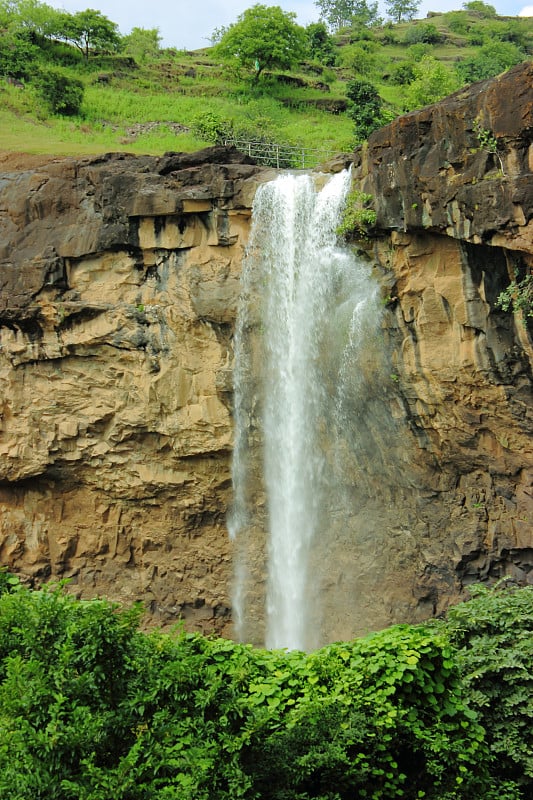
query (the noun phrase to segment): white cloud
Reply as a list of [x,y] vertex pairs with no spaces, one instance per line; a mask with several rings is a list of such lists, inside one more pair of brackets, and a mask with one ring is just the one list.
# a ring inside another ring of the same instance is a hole
[[531,6],[526,6],[523,8],[518,12],[518,16],[524,17],[528,17],[533,16],[533,5],[529,5]]

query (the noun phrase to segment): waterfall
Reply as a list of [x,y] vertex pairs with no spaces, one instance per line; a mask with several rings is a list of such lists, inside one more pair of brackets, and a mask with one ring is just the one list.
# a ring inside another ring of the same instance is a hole
[[[234,506],[228,525],[235,548],[234,622],[238,638],[252,638],[254,626],[264,617],[263,643],[272,648],[309,649],[319,644],[321,627],[319,589],[323,564],[317,562],[316,551],[328,553],[327,539],[333,516],[343,504],[339,493],[343,428],[361,392],[358,363],[368,337],[375,335],[380,317],[379,293],[367,267],[339,242],[335,233],[352,178],[346,170],[328,179],[319,191],[310,175],[284,174],[259,188],[254,201],[252,228],[244,267],[235,341],[235,443],[233,465]],[[262,612],[247,607],[251,596],[257,596],[266,573]],[[266,528],[266,542],[261,545],[261,530]]]

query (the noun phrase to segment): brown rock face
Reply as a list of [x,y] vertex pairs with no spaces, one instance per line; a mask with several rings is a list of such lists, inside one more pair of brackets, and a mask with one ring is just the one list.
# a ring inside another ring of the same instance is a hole
[[[513,277],[530,273],[533,254],[532,153],[533,109],[533,66],[525,63],[492,81],[482,82],[435,105],[398,119],[373,135],[355,174],[362,187],[374,196],[378,219],[372,254],[389,298],[385,329],[398,406],[399,433],[409,466],[404,475],[402,495],[394,501],[406,542],[411,542],[411,555],[404,564],[398,607],[416,617],[423,608],[437,614],[472,582],[507,575],[520,581],[533,581],[533,482],[531,366],[531,329],[498,307],[497,297]],[[491,153],[479,139],[480,128],[498,145]],[[391,570],[386,581],[398,593],[397,570]]]
[[35,580],[69,577],[72,590],[83,596],[102,594],[121,601],[143,600],[160,623],[185,618],[189,625],[224,631],[229,620],[228,588],[231,570],[225,515],[229,497],[232,430],[229,403],[231,388],[231,332],[235,314],[240,269],[257,169],[232,151],[214,149],[191,156],[175,154],[158,159],[115,156],[85,161],[58,160],[31,171],[2,174],[0,322],[1,326],[0,541],[1,562]]
[[[143,599],[158,624],[184,618],[188,627],[230,634],[232,557],[225,521],[231,493],[233,331],[243,251],[248,235],[250,210],[257,183],[270,177],[229,150],[214,149],[196,154],[170,154],[162,158],[114,156],[84,161],[62,160],[0,175],[0,561],[35,582],[68,576],[71,590],[86,598],[100,593],[123,602]],[[347,435],[344,454],[350,478],[342,489],[351,520],[319,543],[314,559],[334,564],[317,588],[327,638],[339,638],[394,622],[424,619],[457,600],[470,582],[508,575],[520,581],[533,581],[533,485],[531,377],[531,331],[495,302],[513,275],[530,271],[533,255],[532,189],[533,67],[529,63],[396,121],[374,134],[353,173],[357,185],[374,196],[379,220],[368,252],[388,300],[383,325],[382,385],[373,388],[365,407],[365,447]],[[488,131],[499,147],[484,147],[476,130]]]

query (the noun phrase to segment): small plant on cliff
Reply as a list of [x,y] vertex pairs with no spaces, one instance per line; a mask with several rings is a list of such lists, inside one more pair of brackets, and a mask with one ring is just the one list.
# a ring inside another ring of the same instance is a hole
[[528,274],[521,281],[513,280],[505,290],[499,294],[497,301],[497,305],[505,311],[512,310],[516,313],[520,313],[524,324],[527,323],[528,318],[533,318],[533,274]]
[[369,230],[375,226],[377,218],[376,211],[371,207],[374,198],[371,194],[365,193],[359,190],[353,190],[348,196],[343,213],[343,217],[341,222],[336,231],[338,235],[346,238],[367,239]]
[[483,127],[479,118],[474,119],[473,127],[479,144],[479,149],[492,155],[498,159],[502,175],[505,175],[502,159],[498,151],[498,142],[492,131]]

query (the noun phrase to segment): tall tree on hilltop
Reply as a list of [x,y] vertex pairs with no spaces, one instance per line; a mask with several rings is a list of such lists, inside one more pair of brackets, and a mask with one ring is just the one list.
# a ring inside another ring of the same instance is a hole
[[320,18],[328,24],[331,29],[338,30],[344,27],[351,25],[354,21],[360,25],[371,26],[378,23],[379,19],[378,12],[378,2],[368,2],[368,0],[315,0],[315,4],[320,11]]
[[389,16],[397,22],[404,20],[408,20],[412,19],[418,10],[422,0],[385,0],[385,5]]
[[253,71],[253,81],[255,84],[265,69],[289,69],[306,55],[307,39],[305,30],[295,22],[296,13],[283,11],[280,7],[257,4],[240,15],[236,23],[216,32],[217,43],[214,52],[225,61]]
[[90,9],[72,14],[62,13],[62,29],[60,37],[77,47],[88,61],[90,51],[98,48],[105,51],[116,50],[120,42],[120,37],[117,24],[111,21],[99,11]]

